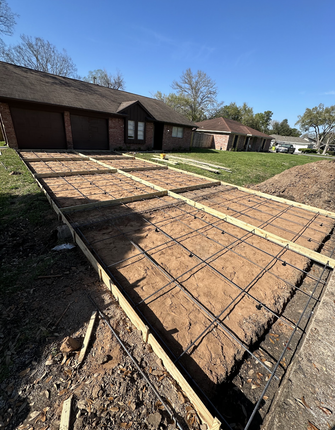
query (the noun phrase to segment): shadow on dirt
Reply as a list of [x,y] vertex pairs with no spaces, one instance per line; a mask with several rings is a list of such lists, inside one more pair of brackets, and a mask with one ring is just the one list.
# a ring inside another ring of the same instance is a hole
[[[87,294],[91,293],[103,311],[117,305],[112,297],[107,301],[101,297],[106,293],[106,288],[101,285],[97,274],[78,247],[63,251],[51,251],[56,244],[71,241],[71,238],[57,239],[56,229],[59,224],[57,217],[50,209],[45,224],[32,229],[30,223],[22,220],[1,231],[2,260],[1,315],[0,337],[2,354],[1,363],[1,381],[0,414],[4,425],[10,430],[17,428],[21,423],[58,424],[63,402],[71,392],[75,375],[63,360],[63,356],[58,350],[65,337],[82,335],[94,308]],[[245,411],[248,415],[253,408],[250,401],[240,391],[240,405],[232,405],[229,401],[232,392],[239,389],[231,384],[225,384],[220,387],[215,403],[228,423],[245,423]],[[111,269],[107,267],[106,262],[111,253],[112,240],[97,236],[97,240],[105,241],[106,253],[101,256],[95,255],[131,301],[138,302],[140,298],[132,284],[115,268]],[[166,331],[161,323],[148,307],[141,306],[141,315],[159,337],[175,354],[182,349],[174,338],[174,330]],[[192,358],[188,357],[184,365],[192,367],[192,376],[202,388],[214,398],[218,393],[217,388]],[[105,215],[101,218],[90,219],[87,211],[81,221],[81,226],[89,222],[89,228],[98,232],[108,225],[115,226],[115,218],[108,220]],[[122,247],[113,250],[119,261],[125,259],[134,248],[122,231],[125,239]],[[92,401],[108,397],[108,390],[101,388],[102,394],[95,391],[93,378],[91,396]],[[131,236],[131,240],[136,243],[136,238],[140,239],[141,222],[144,229],[144,222],[136,215],[136,234]],[[94,418],[95,427],[103,426],[103,418],[92,408],[90,413]],[[126,215],[133,219],[132,210],[124,205],[118,212],[118,217]],[[115,367],[118,363],[107,356],[106,361],[101,363],[104,371],[108,370],[108,362]],[[175,411],[182,426],[187,429],[186,414],[182,416],[179,411]],[[80,391],[73,390],[74,396],[77,406],[83,400],[80,396]],[[57,365],[60,370],[58,375],[52,374],[53,365]],[[122,324],[116,324],[118,334],[125,331]],[[256,416],[253,429],[259,428],[260,418]],[[77,225],[76,230],[80,236],[83,228]],[[148,428],[143,417],[143,426],[138,428]],[[137,400],[136,409],[140,408],[141,401]],[[159,389],[165,383],[156,382]],[[78,408],[74,407],[74,415],[78,414]],[[118,218],[118,229],[123,226]],[[137,361],[141,364],[142,358],[138,356]],[[153,411],[161,408],[153,405]],[[217,416],[216,412],[212,409],[213,416]],[[93,352],[89,347],[88,354]],[[147,409],[149,405],[141,405]]]

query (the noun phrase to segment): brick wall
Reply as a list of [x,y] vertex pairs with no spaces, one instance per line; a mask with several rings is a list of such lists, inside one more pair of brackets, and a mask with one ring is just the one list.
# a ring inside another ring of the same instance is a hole
[[73,143],[72,130],[71,126],[70,113],[67,111],[65,111],[64,114],[64,122],[66,139],[67,145],[67,149],[73,149]]
[[18,149],[18,145],[16,136],[10,111],[8,104],[0,102],[0,113],[1,121],[3,125],[4,129],[6,142],[11,148]]
[[215,149],[220,150],[227,150],[229,139],[229,135],[214,134],[214,145]]
[[111,150],[123,148],[124,146],[124,120],[125,119],[121,118],[110,117],[108,122],[109,142],[109,147]]
[[172,130],[173,126],[165,123],[163,133],[162,151],[180,150],[184,150],[188,151],[191,145],[192,129],[188,127],[183,127],[183,137],[181,138],[176,137],[172,137]]
[[146,142],[145,146],[147,150],[151,150],[153,148],[154,138],[154,124],[151,122],[147,122],[146,125]]

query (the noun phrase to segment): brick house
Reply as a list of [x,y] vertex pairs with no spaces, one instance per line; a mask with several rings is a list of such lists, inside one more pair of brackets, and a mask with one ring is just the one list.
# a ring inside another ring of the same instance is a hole
[[88,150],[150,150],[155,149],[164,151],[180,149],[188,150],[191,142],[193,123],[158,100],[73,79],[53,75],[6,63],[0,61],[0,128],[3,132],[5,140],[9,146],[18,149],[65,149]]
[[257,130],[251,128],[231,119],[217,118],[196,123],[198,128],[194,133],[192,147],[208,147],[220,150],[253,151],[267,151],[269,150],[272,137]]

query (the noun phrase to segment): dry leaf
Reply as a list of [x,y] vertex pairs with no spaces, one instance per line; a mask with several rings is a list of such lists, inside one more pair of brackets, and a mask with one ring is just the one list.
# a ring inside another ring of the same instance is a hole
[[266,400],[268,399],[268,396],[263,396],[263,399]]
[[247,378],[247,383],[251,383],[252,381],[252,379],[250,377],[248,380]]
[[270,342],[274,344],[276,343],[270,338],[269,337]]
[[46,379],[46,383],[49,383],[51,380],[53,376],[51,376]]
[[68,391],[65,387],[65,389],[63,389],[60,391],[59,391],[58,395],[61,396],[67,392]]
[[271,368],[272,367],[272,363],[268,361],[264,361],[264,363],[267,367]]
[[305,407],[309,409],[311,408],[307,405],[307,404],[305,400],[304,396],[302,396],[301,400]]
[[126,428],[127,429],[131,427],[132,426],[132,422],[128,423],[122,423],[118,424],[123,428]]
[[309,421],[308,420],[308,425],[307,430],[319,430],[318,428]]
[[330,409],[323,407],[319,407],[318,405],[319,409],[320,409],[328,416],[332,415],[332,411]]
[[111,407],[110,406],[109,411],[114,412],[118,412],[119,408],[117,407]]
[[251,387],[251,389],[255,389],[260,387],[260,385],[258,384],[253,384]]
[[29,372],[30,370],[30,368],[28,368],[23,371],[19,373],[19,376],[22,377],[26,376]]
[[160,401],[156,401],[155,406],[156,409],[159,409],[164,410],[165,409],[161,402]]

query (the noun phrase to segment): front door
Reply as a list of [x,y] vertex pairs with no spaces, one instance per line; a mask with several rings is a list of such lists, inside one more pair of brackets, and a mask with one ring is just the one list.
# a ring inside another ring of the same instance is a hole
[[160,123],[156,122],[158,123],[154,123],[154,142],[153,149],[157,150],[161,150],[162,148],[163,137],[164,123]]

